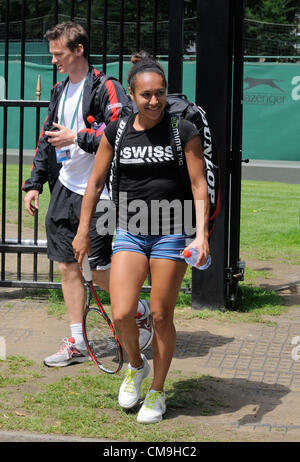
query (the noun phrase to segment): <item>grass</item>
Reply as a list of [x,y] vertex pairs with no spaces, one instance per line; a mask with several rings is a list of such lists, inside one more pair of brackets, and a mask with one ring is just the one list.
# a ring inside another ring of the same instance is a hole
[[[43,368],[20,356],[10,357],[5,361],[0,361],[0,429],[5,430],[19,430],[42,433],[73,435],[78,437],[111,438],[121,441],[169,441],[207,441],[212,439],[199,434],[193,424],[187,425],[182,423],[177,419],[176,425],[168,423],[168,418],[159,425],[141,425],[136,422],[136,411],[126,411],[119,407],[116,398],[120,384],[122,380],[122,375],[112,376],[95,371],[95,366],[86,363],[76,370],[76,374],[72,376],[65,375],[58,379],[50,378],[55,371]],[[177,411],[183,408],[191,409],[196,407],[199,415],[209,415],[220,409],[228,407],[222,401],[209,398],[205,400],[200,396],[210,389],[209,378],[205,376],[189,377],[178,376],[175,371],[175,376],[168,379],[166,383],[167,402],[169,413],[175,415]],[[144,379],[142,386],[142,397],[146,392],[150,384],[150,379]]]
[[[31,166],[27,165],[23,165],[22,175],[19,174],[19,166],[17,165],[8,164],[7,167],[6,190],[6,223],[18,224],[18,216],[17,212],[18,206],[18,199],[20,195],[22,197],[21,204],[22,226],[28,228],[33,229],[34,223],[33,219],[25,210],[23,201],[25,194],[20,188],[24,181],[26,179],[30,177]],[[44,228],[45,218],[50,198],[49,188],[46,184],[42,193],[39,198],[39,231],[44,232]],[[2,191],[3,174],[0,177],[0,187]]]
[[175,313],[175,319],[213,319],[219,322],[228,322],[235,323],[239,322],[256,323],[263,323],[267,325],[272,326],[277,323],[271,317],[279,316],[288,310],[288,307],[284,304],[284,300],[281,296],[274,292],[250,285],[241,284],[238,290],[238,309],[233,311],[229,310],[223,310],[225,311],[208,309],[198,310],[191,310],[190,307],[185,307],[177,309]]
[[300,219],[299,215],[300,209],[300,185],[270,182],[254,181],[242,181],[241,222],[240,246],[243,259],[274,260],[285,263],[300,265]]
[[266,270],[252,270],[246,266],[245,271],[245,280],[239,284],[238,291],[238,296],[237,309],[233,311],[227,310],[213,310],[209,309],[195,310],[190,310],[190,304],[178,304],[175,313],[175,317],[189,319],[197,318],[202,319],[214,319],[219,321],[234,322],[254,322],[265,323],[269,325],[273,325],[273,321],[265,317],[274,316],[279,316],[288,310],[283,297],[274,291],[255,286],[255,278],[265,278],[266,280],[271,276]]
[[187,310],[184,315],[185,319],[190,318],[209,319],[213,319],[219,322],[226,322],[235,323],[239,322],[248,323],[262,323],[269,326],[273,326],[276,325],[276,321],[269,318],[270,317],[274,317],[282,314],[288,310],[282,303],[282,299],[273,299],[277,294],[266,292],[263,294],[259,292],[257,299],[261,302],[252,307],[250,300],[256,299],[251,289],[250,290],[250,296],[247,300],[247,310],[243,311],[240,309],[233,311],[228,310],[224,311],[205,309],[198,312],[190,312]]

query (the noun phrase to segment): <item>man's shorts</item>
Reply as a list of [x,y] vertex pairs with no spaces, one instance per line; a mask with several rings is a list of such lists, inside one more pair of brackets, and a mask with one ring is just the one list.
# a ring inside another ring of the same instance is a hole
[[122,229],[117,228],[113,249],[113,254],[120,251],[127,251],[141,253],[149,258],[162,259],[167,259],[184,262],[184,259],[181,254],[187,244],[187,236],[184,234],[179,234],[156,236],[150,236],[134,235]]
[[[49,260],[61,262],[76,262],[73,251],[72,243],[78,228],[80,217],[81,205],[83,196],[73,192],[57,181],[53,190],[46,218],[47,250]],[[104,212],[95,212],[91,222],[90,232],[91,248],[91,253],[89,257],[90,266],[92,270],[104,270],[110,267],[112,248],[112,240],[113,236],[109,234],[101,235],[96,231],[96,224],[98,219]]]

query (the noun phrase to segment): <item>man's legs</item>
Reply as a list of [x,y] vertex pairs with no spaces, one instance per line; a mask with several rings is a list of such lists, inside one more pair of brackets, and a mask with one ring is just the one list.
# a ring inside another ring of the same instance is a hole
[[71,336],[64,339],[61,349],[56,353],[44,359],[44,364],[50,367],[60,367],[67,366],[74,363],[80,363],[90,359],[84,341],[82,331],[82,322],[85,305],[85,289],[82,276],[77,262],[73,263],[59,262],[58,266],[61,273],[61,282],[64,299],[70,324]]
[[81,323],[82,321],[85,305],[85,289],[82,277],[81,272],[77,263],[60,263],[58,264],[61,275],[61,281],[63,294],[65,302],[70,323],[71,324]]
[[[61,274],[62,288],[70,324],[71,335],[63,341],[62,348],[55,354],[45,358],[44,363],[49,366],[64,366],[90,359],[84,340],[82,329],[82,323],[85,306],[85,289],[81,272],[78,264],[74,259],[72,244],[79,221],[82,197],[68,190],[58,182],[52,195],[46,219],[46,225],[48,245],[48,255],[51,260],[57,261]],[[92,220],[90,233],[91,245],[90,265],[92,270],[94,284],[108,292],[109,290],[110,266],[112,246],[112,236],[106,233],[100,234],[97,225],[102,212],[96,212]],[[139,312],[143,315],[137,322],[143,321],[143,325],[138,325],[140,334],[141,343],[145,348],[152,340],[152,329],[147,325],[151,325],[150,310],[147,304],[139,303]],[[60,262],[65,258],[68,262]]]
[[62,289],[69,319],[71,328],[71,335],[63,340],[63,344],[58,352],[44,359],[44,363],[48,366],[66,366],[75,362],[82,362],[89,359],[89,355],[83,340],[82,331],[82,321],[85,305],[85,290],[81,273],[77,262],[74,261],[72,243],[78,224],[78,216],[80,212],[82,197],[63,186],[58,179],[52,194],[46,218],[46,224],[48,255],[49,259],[53,261],[57,261],[61,276]]
[[[69,263],[59,262],[58,265],[61,275],[61,281],[63,294],[69,319],[71,325],[82,322],[84,311],[85,310],[86,294],[81,271],[77,262]],[[100,270],[92,271],[93,277],[93,283],[109,293],[109,279],[110,269],[107,270]]]
[[[75,340],[76,346],[81,350],[85,350],[86,348],[83,337],[82,326],[83,315],[85,310],[86,294],[85,288],[83,282],[82,274],[77,263],[59,263],[59,269],[61,273],[61,277],[62,289],[65,302],[70,323],[71,335]],[[108,292],[109,288],[109,270],[98,270],[93,272],[93,282],[104,290]]]
[[[44,363],[48,366],[55,366],[60,367],[87,360],[89,360],[89,356],[84,341],[82,326],[83,315],[85,310],[86,294],[81,271],[77,262],[73,263],[60,263],[58,264],[61,275],[61,280],[64,299],[70,324],[71,337],[65,339],[61,349],[55,354],[45,358]],[[109,291],[109,282],[110,270],[98,270],[93,272],[93,282],[104,290]],[[139,320],[136,319],[135,328],[139,327],[139,338],[141,343],[145,346],[145,337],[147,342],[151,341],[152,333],[145,325],[139,326]],[[149,311],[143,316],[149,318]],[[139,310],[143,309],[143,304],[140,305]],[[75,340],[75,342],[71,344],[70,339]],[[136,303],[134,312],[136,313]]]

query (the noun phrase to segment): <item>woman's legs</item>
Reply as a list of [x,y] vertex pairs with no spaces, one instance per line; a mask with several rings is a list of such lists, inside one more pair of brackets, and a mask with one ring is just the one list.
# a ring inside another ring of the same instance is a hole
[[142,363],[139,349],[138,330],[135,319],[136,311],[141,288],[147,276],[149,268],[147,256],[134,252],[121,251],[114,254],[112,258],[110,277],[110,295],[113,319],[119,340],[126,352],[131,366],[136,367],[140,367]]
[[153,349],[153,356],[154,376],[152,386],[154,390],[162,390],[173,357],[176,341],[176,334],[173,320],[174,310],[181,285],[187,266],[185,262],[164,258],[150,258],[150,262],[145,254],[123,250],[115,253],[112,258],[110,281],[110,293],[113,319],[120,342],[126,352],[131,366],[139,368],[142,364],[138,341],[138,331],[135,320],[136,307],[141,288],[147,276],[150,267],[152,287],[151,291],[150,302],[154,334],[152,343]]
[[153,350],[153,361],[154,375],[152,384],[150,388],[161,392],[171,363],[175,348],[176,342],[176,333],[173,321],[174,310],[181,285],[186,269],[187,265],[183,262],[165,259],[150,259],[151,283],[152,285],[150,303],[154,333],[152,344]]
[[[154,376],[148,401],[157,398],[161,403],[158,409],[154,409],[150,413],[145,401],[138,415],[138,422],[145,423],[159,421],[165,411],[165,404],[161,401],[164,384],[173,356],[176,340],[176,334],[173,322],[174,310],[178,294],[186,268],[186,263],[164,257],[160,258],[150,258],[150,262],[144,253],[125,250],[115,252],[112,259],[110,279],[110,289],[112,312],[113,319],[119,340],[127,354],[129,362],[129,368],[126,372],[126,377],[120,388],[119,395],[119,404],[123,407],[128,408],[132,407],[138,402],[141,382],[149,373],[149,366],[146,358],[142,358],[139,350],[138,331],[135,320],[135,313],[140,291],[150,269],[152,285],[150,303],[154,333],[153,342],[153,356]],[[169,242],[169,239],[165,239],[162,243]],[[161,394],[150,395],[156,392]],[[131,241],[131,246],[135,245]]]

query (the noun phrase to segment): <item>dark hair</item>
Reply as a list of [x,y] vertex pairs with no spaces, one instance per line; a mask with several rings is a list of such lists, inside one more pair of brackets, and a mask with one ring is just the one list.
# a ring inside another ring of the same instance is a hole
[[66,44],[68,48],[73,52],[80,43],[84,47],[84,57],[88,58],[89,54],[89,39],[87,33],[83,27],[79,24],[70,21],[58,24],[51,29],[46,32],[44,37],[49,41],[52,40],[57,40],[62,37],[66,37]]
[[131,60],[133,64],[131,68],[128,73],[127,80],[128,86],[134,94],[135,88],[135,78],[138,73],[149,72],[154,72],[162,76],[165,86],[167,86],[166,78],[165,73],[161,65],[151,56],[147,52],[143,51],[136,52],[132,55]]

